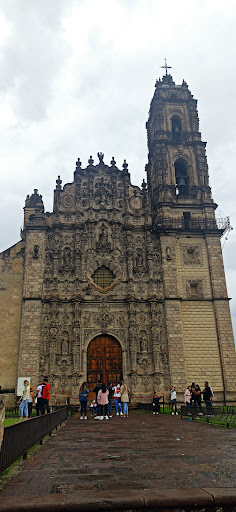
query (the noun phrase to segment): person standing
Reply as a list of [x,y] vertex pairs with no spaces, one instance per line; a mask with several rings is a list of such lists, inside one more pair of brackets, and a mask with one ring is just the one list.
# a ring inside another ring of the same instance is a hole
[[129,395],[130,391],[127,385],[123,382],[122,381],[121,390],[120,388],[121,396],[121,402],[123,406],[123,416],[128,418],[128,409]]
[[28,404],[30,396],[30,389],[29,382],[28,380],[24,380],[24,389],[22,394],[21,401],[19,408],[19,413],[20,419],[24,419],[23,418],[24,413],[27,419],[28,417]]
[[189,410],[191,406],[191,386],[188,386],[185,391],[184,394],[184,400],[185,404],[188,408]]
[[[176,406],[177,400],[177,396],[176,389],[173,385],[171,388],[170,394],[171,404],[171,411],[172,415],[178,415],[177,408],[177,404]],[[173,410],[175,407],[175,413]]]
[[203,399],[205,403],[206,407],[206,409],[212,408],[212,403],[213,393],[211,387],[209,385],[208,381],[205,381],[205,387],[202,393],[203,395]]
[[108,401],[109,391],[104,383],[103,382],[101,388],[99,391],[97,396],[97,400],[100,408],[100,420],[103,420],[104,418],[108,420],[109,419],[107,413]]
[[43,383],[44,383],[44,387],[42,393],[42,405],[43,415],[45,412],[45,407],[48,414],[49,413],[50,413],[49,401],[50,397],[50,385],[48,382],[47,376],[46,378],[45,376]]
[[121,417],[123,415],[120,400],[121,402],[121,395],[120,388],[120,384],[118,383],[117,385],[112,388],[112,389],[114,392],[113,397],[116,410],[116,414],[118,417],[120,413]]
[[79,399],[81,406],[81,414],[80,418],[82,421],[83,417],[83,412],[84,414],[84,419],[87,420],[87,402],[88,398],[89,390],[87,387],[87,383],[85,381],[81,386],[79,392]]
[[30,395],[28,405],[28,415],[30,418],[32,414],[32,410],[34,403],[35,405],[34,389],[31,385],[30,388]]
[[109,392],[108,399],[109,418],[112,418],[112,395],[113,397],[112,392],[112,383],[110,380],[107,385],[107,388]]
[[193,388],[192,397],[194,401],[194,406],[195,408],[199,408],[199,415],[201,415],[203,414],[201,410],[201,390],[199,386],[199,385],[196,384],[194,390]]
[[37,386],[36,393],[36,414],[38,417],[40,413],[43,414],[43,401],[42,394],[44,386],[44,382],[43,381]]
[[97,399],[98,393],[101,388],[102,384],[102,383],[101,379],[99,379],[97,384],[93,390],[96,394],[97,412],[96,410],[97,414],[95,417],[95,419],[100,419],[100,406]]
[[160,411],[160,406],[159,402],[162,397],[163,396],[159,395],[158,394],[155,390],[154,393],[152,401],[153,409],[153,414],[157,414],[158,415]]

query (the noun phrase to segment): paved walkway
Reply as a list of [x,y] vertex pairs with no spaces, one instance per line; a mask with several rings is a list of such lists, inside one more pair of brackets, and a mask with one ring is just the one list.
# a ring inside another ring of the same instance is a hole
[[236,488],[236,460],[235,456],[236,438],[236,430],[221,429],[195,421],[183,420],[179,417],[166,415],[155,415],[134,411],[128,418],[114,417],[110,420],[97,421],[91,418],[81,421],[78,414],[68,419],[67,423],[47,442],[38,451],[34,459],[26,463],[20,475],[12,479],[1,493],[1,497],[55,495],[67,495],[71,493],[81,493],[90,496],[109,491],[122,495],[130,491],[170,489]]

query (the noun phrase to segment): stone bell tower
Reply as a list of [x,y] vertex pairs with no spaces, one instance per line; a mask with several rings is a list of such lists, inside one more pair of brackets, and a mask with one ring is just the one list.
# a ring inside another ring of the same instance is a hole
[[219,399],[236,399],[236,365],[235,350],[220,242],[226,223],[217,224],[215,214],[217,206],[213,201],[208,179],[208,169],[205,151],[206,143],[202,143],[197,110],[197,103],[184,80],[181,85],[176,85],[166,68],[166,75],[157,81],[147,124],[149,159],[147,167],[147,180],[152,214],[153,230],[160,238],[162,257],[166,322],[171,380],[179,390],[194,381],[203,386],[205,379],[213,386]]

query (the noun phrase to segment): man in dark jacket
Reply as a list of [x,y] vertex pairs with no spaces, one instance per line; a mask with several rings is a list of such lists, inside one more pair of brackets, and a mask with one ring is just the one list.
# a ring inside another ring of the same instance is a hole
[[208,408],[212,408],[212,403],[213,393],[211,387],[209,386],[208,381],[205,381],[205,387],[202,393],[203,395],[203,399],[205,403],[207,409]]
[[97,397],[98,393],[102,386],[102,383],[101,379],[99,379],[97,384],[93,390],[96,394],[97,411],[97,417],[96,415],[95,419],[100,419],[100,407],[97,401]]

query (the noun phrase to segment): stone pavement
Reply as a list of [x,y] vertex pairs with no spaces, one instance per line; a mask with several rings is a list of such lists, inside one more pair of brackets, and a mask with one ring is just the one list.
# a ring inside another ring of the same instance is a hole
[[0,510],[5,510],[1,505],[9,501],[2,499],[9,497],[29,497],[38,496],[38,503],[43,494],[54,496],[55,502],[60,502],[59,496],[72,495],[76,493],[85,498],[97,498],[104,493],[112,493],[121,497],[141,491],[151,496],[159,490],[169,489],[167,496],[175,489],[190,489],[198,495],[201,489],[224,488],[236,488],[236,460],[235,456],[236,438],[236,430],[220,429],[197,421],[181,420],[180,416],[157,415],[132,410],[129,418],[115,417],[109,420],[98,421],[91,418],[81,421],[78,414],[70,418],[64,426],[38,450],[33,460],[27,462],[20,474],[10,481],[1,494]]

